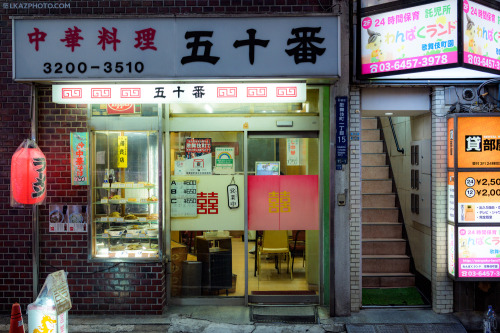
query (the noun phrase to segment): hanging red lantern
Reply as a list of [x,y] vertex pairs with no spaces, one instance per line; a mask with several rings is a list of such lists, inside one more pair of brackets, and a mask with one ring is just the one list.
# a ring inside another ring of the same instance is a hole
[[12,157],[11,168],[11,203],[13,206],[17,204],[41,204],[46,199],[46,160],[45,156],[34,141],[27,139],[20,145]]

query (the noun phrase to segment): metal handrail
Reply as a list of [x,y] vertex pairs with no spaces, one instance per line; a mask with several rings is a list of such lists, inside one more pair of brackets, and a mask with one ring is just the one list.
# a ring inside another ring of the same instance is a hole
[[393,123],[391,117],[388,117],[391,128],[393,135],[397,151],[403,154],[404,154],[404,148],[400,148],[399,145],[395,131]]

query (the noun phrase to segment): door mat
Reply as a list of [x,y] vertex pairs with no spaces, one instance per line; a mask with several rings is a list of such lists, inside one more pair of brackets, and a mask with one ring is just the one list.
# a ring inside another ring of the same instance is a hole
[[363,288],[362,293],[362,302],[364,306],[372,305],[385,306],[418,306],[426,304],[425,300],[416,287],[409,287],[407,288]]
[[252,305],[250,307],[250,319],[252,322],[263,323],[284,323],[307,324],[314,324],[318,323],[318,312],[316,306],[274,306]]

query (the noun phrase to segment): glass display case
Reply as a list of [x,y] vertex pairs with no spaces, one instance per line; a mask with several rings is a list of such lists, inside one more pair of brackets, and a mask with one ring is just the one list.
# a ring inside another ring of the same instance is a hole
[[134,260],[158,260],[161,256],[161,217],[158,200],[160,191],[159,180],[159,142],[158,131],[92,131],[92,195],[91,254],[92,259],[127,258]]

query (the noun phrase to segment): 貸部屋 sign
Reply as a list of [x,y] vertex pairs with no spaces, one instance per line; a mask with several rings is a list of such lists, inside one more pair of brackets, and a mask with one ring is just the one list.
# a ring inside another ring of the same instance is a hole
[[334,16],[282,17],[170,18],[98,19],[13,19],[14,79],[33,81],[89,79],[178,78],[218,78],[222,77],[243,78],[288,77],[339,77],[338,17]]

